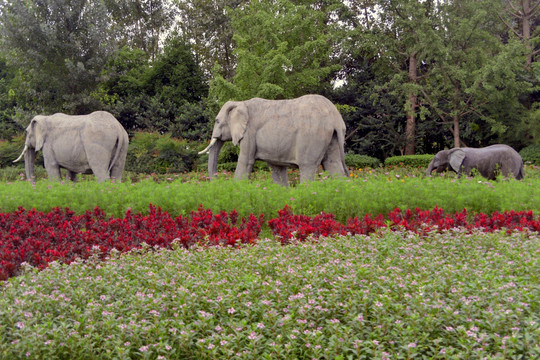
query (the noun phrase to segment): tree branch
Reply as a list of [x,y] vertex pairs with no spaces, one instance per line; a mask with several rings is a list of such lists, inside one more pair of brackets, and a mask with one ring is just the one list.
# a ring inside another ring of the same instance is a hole
[[521,34],[520,34],[510,25],[499,15],[498,16],[499,18],[507,28],[513,32],[514,34],[515,35],[520,38],[523,38]]

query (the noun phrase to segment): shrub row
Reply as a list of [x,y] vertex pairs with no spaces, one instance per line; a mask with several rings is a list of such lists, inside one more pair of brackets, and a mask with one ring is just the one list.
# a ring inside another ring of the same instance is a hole
[[[174,243],[187,249],[196,244],[203,246],[233,246],[255,243],[259,237],[264,220],[263,214],[256,217],[252,214],[239,220],[237,211],[215,213],[202,207],[188,216],[178,216],[174,218],[159,208],[150,205],[148,215],[132,214],[130,210],[121,218],[107,217],[99,207],[78,216],[68,209],[55,209],[47,213],[21,209],[14,213],[0,213],[0,281],[18,274],[21,264],[26,263],[34,267],[43,268],[52,261],[69,263],[78,258],[87,258],[93,253],[100,253],[103,257],[113,249],[124,252],[141,247],[144,243],[151,247],[170,248]],[[416,210],[403,212],[397,209],[389,213],[386,219],[381,215],[374,217],[367,215],[362,219],[357,217],[348,219],[346,226],[336,221],[333,214],[322,213],[314,217],[293,214],[291,207],[287,206],[278,212],[278,217],[267,221],[274,237],[284,245],[295,239],[301,241],[322,236],[369,234],[379,229],[406,230],[421,234],[460,227],[468,231],[479,229],[490,232],[505,228],[509,234],[514,230],[540,232],[540,216],[534,216],[532,212],[515,212],[495,213],[491,215],[475,214],[470,221],[466,211],[447,215],[442,209],[436,208],[431,211]]]
[[427,168],[432,159],[433,159],[434,155],[427,154],[425,155],[412,155],[396,156],[385,159],[384,164],[386,166],[397,166],[416,167]]

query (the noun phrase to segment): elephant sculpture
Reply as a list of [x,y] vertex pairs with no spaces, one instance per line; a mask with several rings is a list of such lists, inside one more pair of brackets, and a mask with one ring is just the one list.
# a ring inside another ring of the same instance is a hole
[[490,180],[494,180],[498,171],[505,177],[512,173],[515,179],[521,180],[524,177],[523,166],[523,161],[520,155],[512,147],[502,144],[498,144],[482,148],[455,148],[438,152],[429,165],[426,174],[428,177],[435,168],[439,173],[444,171],[449,168],[457,173],[459,178],[463,173],[469,175],[472,169],[477,169],[481,175]]
[[43,154],[45,168],[50,180],[59,180],[61,176],[61,168],[67,169],[67,179],[75,181],[78,173],[88,174],[93,173],[99,182],[109,179],[120,181],[124,169],[129,141],[127,132],[112,114],[102,111],[98,111],[87,115],[72,116],[60,113],[49,116],[36,115],[26,129],[26,136],[25,147],[21,154],[14,162],[24,159],[27,179],[35,181],[34,164],[37,152],[41,150]]
[[314,178],[320,164],[332,175],[349,175],[344,158],[344,150],[345,124],[338,110],[327,98],[319,95],[306,95],[296,99],[286,100],[268,100],[256,98],[245,101],[229,101],[221,109],[216,118],[211,141],[208,147],[198,154],[209,153],[208,168],[210,179],[216,175],[218,156],[224,141],[231,140],[235,146],[239,144],[240,150],[235,175],[236,179],[246,178],[251,174],[255,160],[267,161],[274,182],[288,187],[287,167],[294,167],[300,169],[300,183]]

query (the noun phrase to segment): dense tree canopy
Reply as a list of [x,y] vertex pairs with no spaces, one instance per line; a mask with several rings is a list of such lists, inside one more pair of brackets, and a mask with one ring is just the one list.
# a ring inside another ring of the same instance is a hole
[[519,149],[533,143],[540,143],[540,65],[539,2],[531,0],[426,0],[421,2],[414,0],[138,0],[0,0],[0,138],[8,139],[21,131],[33,114],[61,111],[74,114],[100,109],[110,110],[129,131],[152,130],[195,141],[207,140],[212,118],[223,102],[259,96],[272,99],[297,97],[307,93],[321,93],[336,102],[348,126],[346,150],[380,158],[407,153],[432,153],[445,147],[460,146],[483,146],[502,141]]

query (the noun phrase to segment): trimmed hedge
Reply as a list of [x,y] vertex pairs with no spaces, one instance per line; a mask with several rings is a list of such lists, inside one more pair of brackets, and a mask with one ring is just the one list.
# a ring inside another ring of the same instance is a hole
[[519,152],[525,164],[529,162],[532,164],[540,166],[540,144],[535,144],[537,145],[531,145],[526,147]]
[[380,166],[381,162],[376,158],[369,156],[365,155],[348,153],[349,154],[345,154],[345,162],[348,167],[357,168],[363,168],[368,167],[375,168]]
[[422,155],[412,155],[396,156],[385,159],[384,166],[394,166],[417,167],[427,167],[432,160],[435,155],[427,154]]

